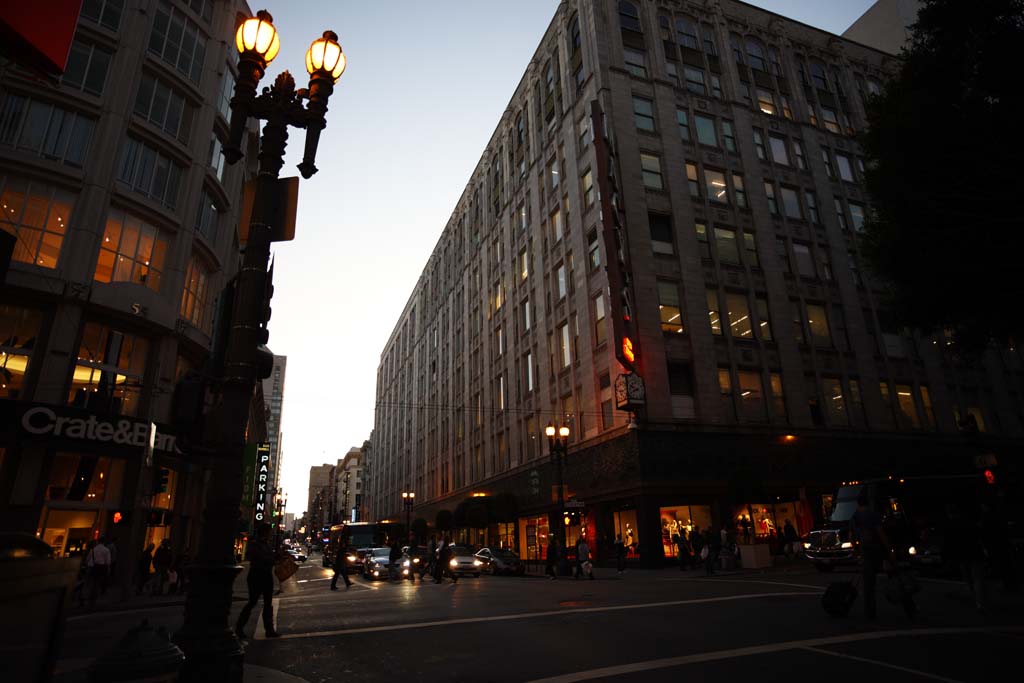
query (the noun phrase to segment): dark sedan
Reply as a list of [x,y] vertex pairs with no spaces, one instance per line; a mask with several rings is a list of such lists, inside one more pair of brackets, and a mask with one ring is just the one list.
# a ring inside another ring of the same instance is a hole
[[473,549],[467,546],[453,545],[449,547],[449,569],[450,573],[457,576],[472,575],[475,577],[479,577],[484,565],[484,561],[473,553]]

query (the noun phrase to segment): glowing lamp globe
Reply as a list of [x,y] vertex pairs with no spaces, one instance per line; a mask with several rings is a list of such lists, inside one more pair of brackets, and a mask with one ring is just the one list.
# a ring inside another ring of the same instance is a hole
[[315,40],[311,45],[306,54],[306,66],[308,73],[312,76],[319,72],[329,75],[335,83],[346,69],[347,60],[338,41],[338,36],[332,31],[325,31],[322,38]]
[[570,433],[570,430],[568,426],[561,426],[559,429],[559,436],[564,439],[568,437]]
[[556,433],[556,429],[554,425],[549,423],[545,429],[546,436],[550,438],[554,437]]
[[240,54],[255,53],[268,65],[279,53],[280,41],[276,30],[272,23],[272,16],[266,10],[261,10],[256,17],[250,18],[243,22],[236,32],[236,46]]

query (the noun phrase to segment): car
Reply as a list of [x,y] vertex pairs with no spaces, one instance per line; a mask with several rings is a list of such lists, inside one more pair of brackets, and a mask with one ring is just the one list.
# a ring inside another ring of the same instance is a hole
[[525,567],[517,554],[510,550],[498,548],[483,548],[474,555],[484,562],[483,568],[492,575],[501,574],[521,575],[525,573]]
[[363,571],[364,578],[371,580],[382,578],[389,578],[390,557],[391,549],[387,547],[371,548],[364,556]]
[[470,546],[456,545],[452,545],[448,547],[449,557],[449,570],[451,574],[456,576],[471,575],[478,578],[484,566],[484,561],[475,555],[473,550]]
[[297,562],[304,562],[308,559],[306,555],[296,548],[286,548],[285,551]]

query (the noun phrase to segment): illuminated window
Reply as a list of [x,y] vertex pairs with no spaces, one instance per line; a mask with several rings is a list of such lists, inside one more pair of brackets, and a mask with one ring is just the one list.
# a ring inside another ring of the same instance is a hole
[[700,189],[697,172],[696,164],[687,162],[685,165],[689,189],[691,198],[700,199]]
[[36,310],[7,304],[0,304],[0,398],[20,399],[24,386],[24,380],[38,337],[42,321],[42,313]]
[[521,273],[521,280],[527,280],[529,273],[529,264],[528,253],[526,249],[522,249],[519,254],[519,265]]
[[722,335],[721,318],[718,300],[718,291],[710,289],[706,291],[706,299],[711,330],[714,335]]
[[758,319],[759,338],[764,341],[770,341],[773,339],[771,329],[768,301],[763,295],[756,298],[756,307]]
[[158,229],[118,209],[110,209],[94,277],[98,282],[129,282],[146,286],[159,292],[168,244]]
[[774,115],[777,113],[774,97],[772,92],[758,87],[756,90],[759,109],[765,114]]
[[681,316],[680,302],[677,283],[659,280],[658,285],[659,309],[662,332],[679,333],[684,332]]
[[807,320],[812,339],[816,345],[831,346],[831,336],[826,312],[824,307],[819,305],[807,304]]
[[706,191],[709,201],[720,204],[729,204],[725,176],[722,172],[705,168],[704,174]]
[[730,372],[729,368],[718,368],[718,374],[720,393],[720,397],[724,415],[731,420],[735,420],[735,408],[732,396],[732,384]]
[[554,241],[556,242],[562,239],[563,235],[563,225],[561,211],[557,209],[551,216],[551,227]]
[[914,400],[911,386],[907,385],[896,385],[896,390],[897,404],[901,419],[904,423],[908,423],[915,429],[921,427]]
[[595,202],[595,195],[592,172],[587,169],[582,178],[584,206],[589,207]]
[[750,316],[749,305],[748,300],[746,295],[731,293],[726,293],[727,312],[731,336],[735,338],[744,339],[753,339],[753,328]]
[[16,240],[12,256],[13,261],[51,269],[56,267],[67,225],[70,219],[75,200],[72,194],[44,183],[31,182],[0,175],[0,229],[14,235]]
[[148,339],[88,321],[83,327],[82,335],[68,400],[71,405],[96,411],[134,416],[138,409],[146,367],[149,344]]
[[769,386],[771,394],[772,412],[774,418],[784,420],[787,414],[786,409],[781,374],[774,372],[769,374],[770,384]]
[[182,319],[186,320],[198,329],[209,332],[209,271],[193,254],[186,271],[185,284],[182,295],[180,314]]
[[559,350],[562,368],[566,368],[570,366],[572,361],[571,351],[570,332],[568,323],[563,323],[559,328]]

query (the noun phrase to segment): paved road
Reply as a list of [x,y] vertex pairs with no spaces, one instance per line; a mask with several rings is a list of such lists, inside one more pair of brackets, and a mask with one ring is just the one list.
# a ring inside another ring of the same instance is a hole
[[919,615],[912,622],[899,609],[880,600],[878,621],[864,620],[859,603],[849,619],[827,618],[820,606],[821,591],[831,578],[806,570],[701,578],[669,572],[628,572],[622,576],[604,569],[595,581],[484,577],[439,585],[356,581],[351,590],[328,591],[330,572],[312,563],[301,570],[293,591],[278,600],[277,623],[282,639],[253,641],[246,661],[278,668],[311,681],[400,679],[416,681],[574,681],[787,680],[820,674],[830,681],[980,681],[991,677],[1024,646],[1024,616],[1008,604],[986,619],[975,613],[965,589],[947,582],[924,582]]
[[[277,640],[264,639],[255,613],[249,628],[257,631],[247,650],[246,663],[278,670],[312,682],[343,681],[568,681],[792,680],[810,677],[828,681],[989,681],[1015,661],[1024,641],[1024,595],[1014,595],[1009,603],[996,591],[1001,607],[985,619],[974,611],[965,588],[946,582],[924,582],[915,621],[881,599],[877,622],[864,620],[860,603],[846,619],[829,619],[820,608],[820,595],[830,578],[800,566],[788,570],[705,578],[672,571],[632,571],[622,575],[599,568],[597,581],[499,577],[463,578],[456,584],[368,582],[358,577],[350,590],[329,591],[330,572],[314,556],[276,599]],[[142,617],[136,610],[78,617],[69,623],[61,671],[74,671]],[[145,612],[152,623],[174,629],[180,621],[181,607],[165,607]],[[74,674],[65,674],[60,683],[80,680]]]

